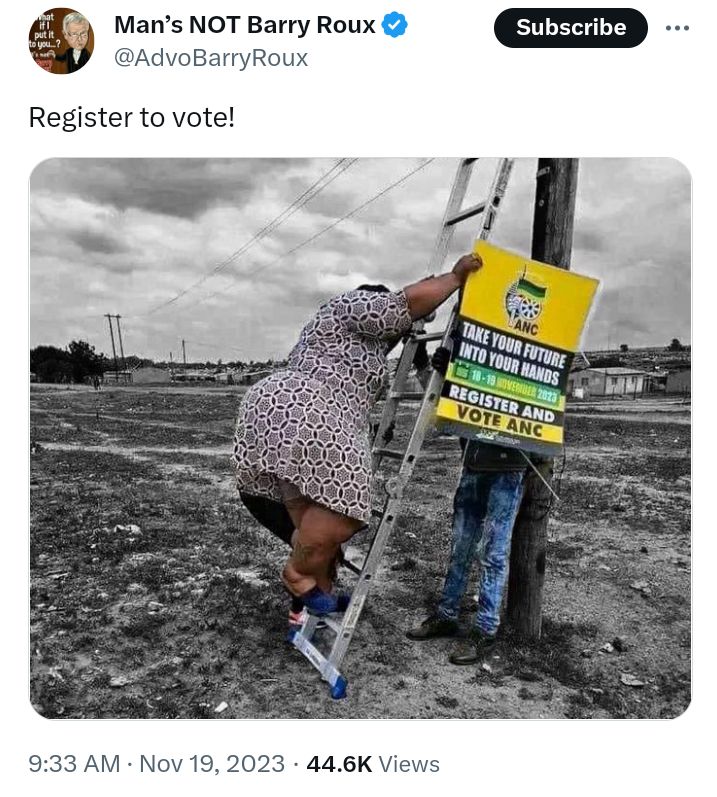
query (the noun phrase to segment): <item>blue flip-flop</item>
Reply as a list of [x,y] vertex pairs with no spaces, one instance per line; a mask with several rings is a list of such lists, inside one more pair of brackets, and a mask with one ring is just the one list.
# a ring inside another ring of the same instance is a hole
[[341,593],[339,594],[327,593],[317,587],[316,586],[300,597],[309,613],[320,616],[335,613],[345,612],[350,602],[350,595]]

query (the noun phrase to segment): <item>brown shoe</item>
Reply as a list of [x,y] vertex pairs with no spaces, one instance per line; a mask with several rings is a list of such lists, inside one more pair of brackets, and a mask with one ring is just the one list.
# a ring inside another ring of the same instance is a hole
[[410,630],[405,635],[410,639],[416,641],[421,641],[436,638],[455,636],[458,630],[458,625],[457,621],[448,619],[436,614],[434,614],[425,619],[421,624]]
[[469,637],[463,642],[457,646],[453,653],[449,657],[450,664],[459,665],[470,665],[479,663],[483,660],[493,651],[496,640],[495,636],[491,637],[486,636],[474,630]]

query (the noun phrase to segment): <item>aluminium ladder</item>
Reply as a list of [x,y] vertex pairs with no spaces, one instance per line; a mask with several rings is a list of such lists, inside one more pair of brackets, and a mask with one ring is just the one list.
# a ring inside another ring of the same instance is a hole
[[[374,472],[385,458],[400,461],[398,472],[385,482],[386,497],[383,508],[372,513],[378,520],[377,528],[362,566],[358,568],[347,563],[359,577],[344,615],[334,614],[321,618],[308,614],[299,628],[290,630],[288,639],[314,666],[329,684],[332,698],[345,698],[347,681],[340,668],[354,633],[389,536],[397,521],[404,490],[410,479],[427,432],[433,420],[444,377],[433,369],[424,392],[406,391],[407,380],[417,347],[424,342],[441,341],[442,346],[449,346],[457,312],[457,304],[452,310],[448,324],[442,332],[425,333],[423,319],[415,322],[404,346],[373,442],[372,453]],[[462,209],[473,168],[478,158],[461,159],[453,184],[437,241],[429,266],[429,274],[439,270],[445,262],[456,224],[481,214],[481,225],[478,238],[484,240],[491,235],[499,208],[505,194],[513,164],[513,159],[504,158],[499,161],[487,199],[473,206]],[[420,407],[405,450],[388,449],[386,438],[402,401],[421,401]],[[313,638],[320,619],[334,633],[334,641],[327,655],[314,644]]]

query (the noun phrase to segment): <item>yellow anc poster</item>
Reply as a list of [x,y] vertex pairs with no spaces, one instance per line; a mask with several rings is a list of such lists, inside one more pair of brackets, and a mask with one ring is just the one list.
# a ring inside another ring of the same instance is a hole
[[483,259],[483,267],[467,279],[461,302],[450,363],[437,409],[438,419],[442,426],[449,426],[460,436],[546,455],[555,455],[562,448],[566,385],[573,357],[578,348],[584,324],[598,286],[597,280],[522,257],[479,240],[473,250]]

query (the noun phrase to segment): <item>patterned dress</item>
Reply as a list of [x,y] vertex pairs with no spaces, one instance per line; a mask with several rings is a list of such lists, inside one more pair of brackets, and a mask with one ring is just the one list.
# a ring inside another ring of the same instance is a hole
[[299,341],[289,356],[287,366],[254,385],[246,394],[240,408],[234,440],[233,458],[238,487],[241,491],[281,501],[285,491],[282,482],[293,486],[303,495],[337,512],[365,522],[370,518],[371,457],[368,436],[369,413],[386,378],[386,354],[390,344],[410,329],[412,322],[404,293],[378,293],[362,290],[355,290],[330,299],[302,330]]

